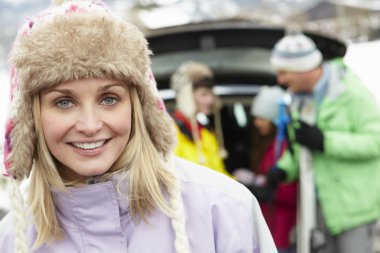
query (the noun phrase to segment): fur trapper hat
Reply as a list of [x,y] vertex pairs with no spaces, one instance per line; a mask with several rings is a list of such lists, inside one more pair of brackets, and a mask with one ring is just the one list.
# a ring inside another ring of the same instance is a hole
[[[176,72],[174,76],[179,75],[184,75],[188,77],[191,82],[193,86],[193,88],[202,87],[211,87],[211,89],[214,85],[214,74],[212,70],[205,64],[198,62],[190,61],[186,61],[188,62],[184,62]],[[174,89],[178,90],[180,89],[181,83],[175,83],[173,80],[172,84]]]
[[208,87],[212,88],[214,85],[214,74],[212,70],[206,65],[202,63],[198,62],[191,61],[187,61],[182,63],[172,76],[170,82],[171,88],[175,90],[176,96],[177,107],[185,116],[189,118],[194,116],[196,112],[196,108],[192,94],[194,89],[198,87]]
[[109,78],[116,79],[135,86],[142,104],[144,117],[150,137],[157,150],[165,156],[171,152],[175,141],[173,123],[158,95],[155,81],[150,68],[150,51],[146,40],[141,32],[134,26],[114,16],[105,7],[100,1],[55,1],[59,3],[53,5],[38,16],[31,18],[22,26],[11,51],[9,61],[11,68],[11,98],[10,113],[6,128],[6,136],[4,152],[4,158],[7,174],[19,180],[29,176],[36,151],[36,134],[32,109],[33,96],[43,90],[61,83],[82,78]]

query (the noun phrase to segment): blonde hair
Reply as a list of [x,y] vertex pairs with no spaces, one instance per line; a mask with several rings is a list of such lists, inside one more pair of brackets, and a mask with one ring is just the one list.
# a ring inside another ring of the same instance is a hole
[[[112,175],[118,172],[123,172],[130,171],[130,181],[129,188],[127,193],[120,193],[130,200],[130,210],[133,218],[138,216],[145,220],[148,215],[157,207],[172,218],[173,227],[177,236],[175,244],[178,252],[189,252],[186,250],[178,250],[185,245],[188,249],[187,239],[184,224],[183,209],[176,178],[169,169],[169,163],[168,159],[158,152],[148,134],[143,116],[140,99],[137,92],[138,86],[130,86],[132,106],[132,127],[129,141],[124,151],[106,174],[102,176],[102,180],[106,181]],[[54,188],[64,191],[66,190],[64,179],[60,175],[57,163],[49,152],[45,140],[41,123],[40,106],[40,100],[38,94],[33,97],[33,106],[34,122],[37,134],[37,152],[34,161],[34,165],[31,172],[31,180],[29,188],[29,202],[31,206],[31,210],[35,223],[37,231],[37,237],[34,248],[64,238],[64,233],[58,222],[52,195],[50,189]],[[165,193],[169,194],[170,200],[165,199]],[[124,182],[121,179],[119,183]]]

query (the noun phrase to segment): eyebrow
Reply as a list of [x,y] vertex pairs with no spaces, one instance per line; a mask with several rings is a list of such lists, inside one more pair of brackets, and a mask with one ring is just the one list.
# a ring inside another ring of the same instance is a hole
[[[98,90],[98,92],[102,92],[107,90],[113,87],[117,86],[122,87],[123,87],[124,89],[125,85],[121,83],[111,83],[113,84],[109,84],[101,86]],[[60,89],[62,88],[54,89],[55,88],[48,90],[47,89],[46,94],[52,92],[56,92],[61,93],[67,95],[71,94],[73,92],[69,89]]]
[[121,83],[114,83],[112,84],[108,84],[103,86],[98,89],[98,91],[104,91],[116,86],[117,87],[127,88],[125,87],[127,86]]

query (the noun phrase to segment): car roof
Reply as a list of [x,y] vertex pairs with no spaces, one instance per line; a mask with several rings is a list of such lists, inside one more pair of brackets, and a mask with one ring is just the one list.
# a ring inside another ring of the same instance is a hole
[[[215,73],[217,85],[271,85],[275,83],[275,74],[270,65],[269,61],[271,50],[276,42],[286,33],[284,27],[273,27],[258,25],[251,22],[238,21],[228,22],[216,22],[193,24],[186,25],[155,30],[147,34],[149,45],[153,53],[152,58],[152,67],[159,89],[168,89],[170,76],[183,61],[190,60],[199,61],[204,63],[211,67]],[[317,33],[302,31],[307,35],[313,39],[322,53],[325,60],[344,56],[347,49],[346,43],[341,40]]]

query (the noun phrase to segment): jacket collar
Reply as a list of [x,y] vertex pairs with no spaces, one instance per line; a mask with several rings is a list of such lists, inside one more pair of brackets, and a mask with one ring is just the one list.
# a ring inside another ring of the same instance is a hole
[[345,88],[343,81],[346,70],[343,66],[336,64],[331,64],[327,65],[330,69],[330,74],[328,87],[326,97],[329,100],[334,100],[337,98],[344,92]]
[[99,218],[103,223],[112,222],[115,218],[115,216],[119,217],[129,215],[129,200],[126,198],[129,181],[128,174],[126,178],[120,176],[121,172],[112,176],[109,181],[96,183],[78,187],[68,187],[66,191],[52,190],[53,198],[56,206],[57,216],[61,223],[68,227],[73,226],[85,227],[92,222],[99,222]]

